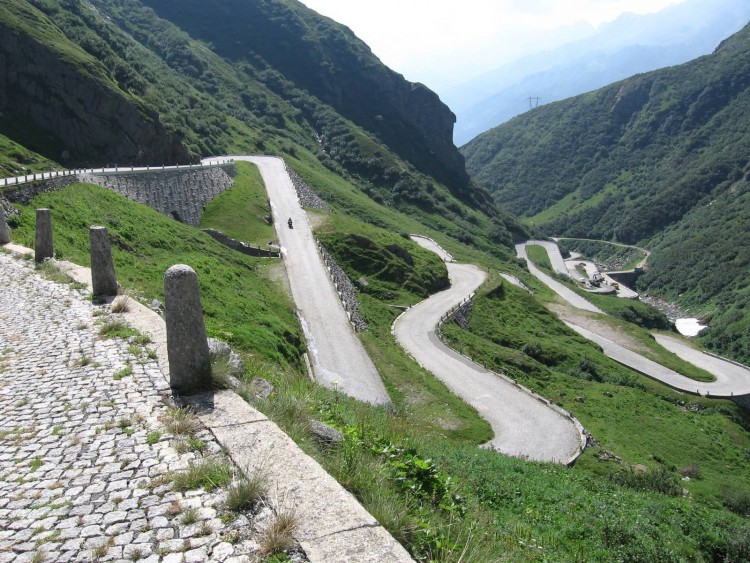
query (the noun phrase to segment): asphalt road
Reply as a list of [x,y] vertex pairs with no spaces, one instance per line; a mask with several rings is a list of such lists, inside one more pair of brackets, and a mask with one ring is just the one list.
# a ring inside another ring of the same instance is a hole
[[[308,219],[298,200],[296,192],[280,158],[260,156],[234,156],[234,160],[244,160],[256,164],[261,172],[271,204],[274,222],[292,293],[305,334],[315,378],[317,382],[368,403],[381,404],[391,401],[377,370],[354,331],[318,252]],[[292,217],[294,228],[288,229],[287,220]]]
[[707,371],[716,377],[716,382],[697,384],[692,379],[681,383],[686,386],[691,385],[697,388],[704,395],[725,396],[750,394],[750,370],[741,366],[716,357],[691,347],[678,338],[659,334],[653,334],[657,342],[665,348],[687,361]]
[[[603,311],[573,291],[543,272],[532,263],[528,258],[526,247],[527,244],[538,244],[534,240],[527,243],[522,243],[515,246],[517,256],[526,260],[530,272],[541,281],[566,301],[577,308],[591,312],[604,314]],[[567,274],[567,269],[563,261],[561,266],[558,264],[558,272]],[[561,262],[563,257],[560,255]],[[546,241],[537,241],[541,243]],[[555,243],[546,243],[550,245]],[[559,255],[559,249],[557,253]]]
[[[675,389],[695,394],[723,397],[740,396],[750,393],[750,370],[732,363],[696,350],[674,338],[657,334],[653,334],[658,343],[684,360],[704,369],[716,376],[717,382],[700,382],[686,377],[587,329],[566,321],[569,327],[588,339],[600,345],[606,355],[618,362],[636,371],[661,382]],[[536,241],[516,245],[517,255],[527,260],[530,272],[573,306],[577,308],[604,314],[604,312],[547,275],[533,265],[526,254],[525,245]],[[545,248],[554,243],[546,243]]]
[[[436,326],[444,314],[476,290],[487,279],[487,274],[474,265],[447,263],[452,287],[430,297],[409,309],[395,321],[393,329],[398,342],[418,363],[446,384],[451,391],[473,406],[491,425],[496,436],[485,445],[506,454],[541,461],[567,462],[580,450],[581,436],[574,422],[507,380],[474,363],[443,344],[435,333]],[[417,242],[432,251],[434,244],[415,237]],[[445,260],[445,254],[438,252]]]

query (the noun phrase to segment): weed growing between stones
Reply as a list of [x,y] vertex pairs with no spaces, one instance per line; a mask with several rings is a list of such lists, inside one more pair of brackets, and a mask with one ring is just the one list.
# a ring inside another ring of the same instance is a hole
[[86,353],[83,349],[79,349],[80,357],[72,363],[76,367],[84,367],[93,364],[93,359],[89,356]]
[[198,515],[198,511],[194,508],[190,508],[183,512],[180,518],[180,522],[184,525],[188,525],[196,523],[199,519]]
[[104,558],[106,556],[107,552],[114,543],[114,538],[108,538],[107,540],[92,550],[92,559],[97,560]]
[[106,318],[101,324],[99,330],[100,335],[105,338],[113,338],[117,337],[122,338],[128,338],[132,336],[136,336],[140,334],[139,331],[131,327],[126,323],[120,319]]
[[169,474],[168,478],[172,481],[173,490],[182,492],[202,488],[207,491],[210,491],[230,483],[233,477],[233,468],[231,464],[225,460],[205,459],[193,464],[186,470]]
[[193,410],[188,407],[185,408],[173,407],[168,409],[166,413],[161,417],[161,421],[168,432],[176,436],[184,436],[191,435],[197,431],[200,427],[199,419]]
[[289,550],[295,546],[293,535],[299,524],[298,518],[293,508],[284,508],[275,510],[271,521],[263,530],[259,539],[260,551],[262,555],[268,556],[277,553]]
[[201,453],[205,450],[206,446],[205,442],[194,436],[189,436],[185,439],[174,440],[173,447],[177,453],[182,454],[192,451],[192,452]]
[[58,265],[53,260],[47,259],[36,265],[35,268],[40,275],[46,279],[53,282],[63,284],[70,284],[75,281],[66,274],[62,272]]
[[227,509],[234,512],[250,511],[263,497],[266,494],[268,486],[268,479],[264,473],[259,472],[249,477],[244,476],[234,481],[228,488],[225,503]]
[[131,376],[133,372],[133,367],[129,364],[123,368],[119,370],[113,374],[113,380],[118,381],[123,379],[123,378]]
[[182,512],[182,508],[181,504],[178,500],[174,500],[166,509],[165,514],[169,516],[175,516]]
[[120,314],[125,313],[130,311],[130,298],[126,295],[119,295],[111,302],[110,309],[111,313],[116,314]]
[[236,385],[236,381],[232,374],[234,370],[229,354],[211,358],[211,372],[212,386],[217,390],[234,388]]

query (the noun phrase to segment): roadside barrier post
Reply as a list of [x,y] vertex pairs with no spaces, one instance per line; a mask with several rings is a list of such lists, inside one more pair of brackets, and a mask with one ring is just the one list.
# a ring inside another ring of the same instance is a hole
[[164,279],[165,313],[170,380],[170,385],[173,390],[181,394],[188,394],[208,388],[211,382],[211,369],[208,345],[199,292],[197,276],[194,270],[187,265],[179,264],[171,267],[166,271]]
[[118,287],[107,229],[102,226],[90,226],[90,246],[92,285],[94,299],[100,299],[105,297],[117,295]]
[[53,257],[53,241],[50,210],[46,208],[36,209],[35,255],[35,260],[38,264],[46,259]]
[[0,244],[6,244],[10,242],[10,234],[6,219],[4,208],[0,205]]

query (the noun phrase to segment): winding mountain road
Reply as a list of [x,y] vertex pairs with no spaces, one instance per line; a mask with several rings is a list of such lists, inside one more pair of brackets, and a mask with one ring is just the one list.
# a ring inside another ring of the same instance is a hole
[[[259,168],[271,204],[275,229],[278,235],[292,293],[307,342],[311,362],[316,382],[363,401],[374,404],[388,403],[390,399],[378,372],[352,327],[318,251],[307,216],[300,203],[296,191],[281,158],[266,156],[234,156],[207,159],[206,163],[229,158],[251,162]],[[288,229],[287,218],[292,218],[294,229]]]
[[[437,336],[436,328],[443,315],[476,290],[487,278],[487,273],[472,264],[459,264],[447,262],[452,287],[430,297],[407,310],[394,322],[393,331],[399,344],[422,366],[446,384],[450,390],[475,408],[492,425],[495,437],[485,445],[505,454],[540,461],[568,463],[579,454],[584,444],[580,427],[572,420],[551,407],[541,399],[533,396],[510,381],[489,371],[446,346]],[[428,239],[412,237],[416,242],[447,260],[452,259],[444,250]]]
[[[717,378],[715,382],[700,382],[686,377],[596,333],[570,322],[565,321],[570,328],[586,338],[601,346],[605,354],[619,363],[677,390],[695,394],[720,398],[736,397],[750,394],[750,370],[741,366],[694,349],[677,339],[669,336],[653,334],[658,343],[683,359],[711,373]],[[605,313],[571,290],[550,277],[536,267],[528,258],[525,245],[546,242],[541,245],[547,250],[551,260],[553,254],[561,255],[556,244],[545,241],[530,241],[516,245],[517,256],[526,260],[531,273],[575,308],[598,313]],[[556,247],[550,250],[550,245]]]
[[[517,256],[526,260],[530,273],[531,273],[566,301],[577,308],[591,312],[605,314],[603,311],[567,287],[540,270],[528,257],[526,249],[526,244],[537,244],[537,240],[515,245]],[[563,260],[562,266],[558,265],[556,268],[553,262],[553,267],[556,272],[568,275],[566,267]],[[547,244],[555,244],[553,243],[548,243],[542,246],[547,249]],[[562,261],[562,255],[559,260]]]

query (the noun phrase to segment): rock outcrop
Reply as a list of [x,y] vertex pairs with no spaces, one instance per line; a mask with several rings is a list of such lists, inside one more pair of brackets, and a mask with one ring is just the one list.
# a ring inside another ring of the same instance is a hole
[[[249,2],[242,0],[186,0],[176,3],[153,0],[142,0],[161,16],[175,23],[193,36],[210,43],[216,52],[228,59],[236,61],[259,60],[280,73],[288,80],[332,107],[340,114],[372,133],[392,150],[418,168],[460,191],[468,185],[469,179],[464,166],[464,159],[453,143],[452,135],[455,116],[436,94],[422,84],[412,83],[383,64],[351,30],[309,9],[301,3],[272,0]],[[222,20],[221,27],[205,25],[205,21],[213,21]]]
[[[191,157],[178,138],[166,131],[157,114],[107,81],[103,67],[79,47],[70,42],[58,31],[47,44],[18,27],[9,27],[0,17],[0,130],[36,152],[69,166],[105,162],[125,162],[137,164],[172,164],[189,162]],[[90,57],[90,65],[81,68]]]

